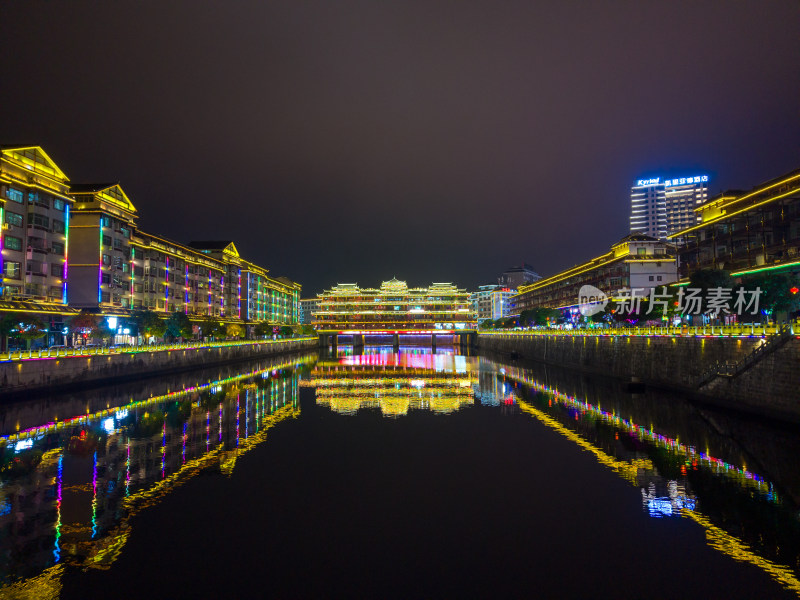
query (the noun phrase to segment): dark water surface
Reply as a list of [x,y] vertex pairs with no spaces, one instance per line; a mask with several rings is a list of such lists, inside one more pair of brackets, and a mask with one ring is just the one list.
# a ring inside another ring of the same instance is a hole
[[367,347],[361,354],[341,347],[337,356],[310,354],[217,368],[123,386],[3,405],[0,486],[0,598],[379,597],[779,598],[800,596],[800,460],[800,436],[792,428],[695,406],[672,394],[628,394],[616,381],[491,357],[459,356],[456,350]]

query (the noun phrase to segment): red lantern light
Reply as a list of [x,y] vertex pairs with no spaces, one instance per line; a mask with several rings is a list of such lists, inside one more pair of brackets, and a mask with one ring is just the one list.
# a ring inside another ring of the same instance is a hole
[[789,290],[793,295],[798,293],[799,291],[800,293],[800,288],[799,288],[795,286],[791,288]]

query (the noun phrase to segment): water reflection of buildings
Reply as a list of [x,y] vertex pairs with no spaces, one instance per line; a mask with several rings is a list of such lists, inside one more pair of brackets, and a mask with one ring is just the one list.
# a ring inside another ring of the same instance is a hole
[[232,474],[237,458],[265,440],[267,430],[277,423],[298,416],[298,375],[291,362],[263,371],[249,372],[230,381],[216,381],[158,398],[135,402],[115,410],[86,416],[72,424],[54,428],[42,427],[42,434],[9,441],[2,449],[3,466],[0,474],[0,550],[4,556],[0,597],[20,592],[35,598],[59,586],[59,576],[65,564],[89,568],[108,568],[122,550],[130,533],[129,518],[156,502],[205,468],[218,467],[223,474]]
[[366,348],[363,354],[356,354],[342,347],[335,358],[318,360],[309,380],[302,380],[301,385],[316,388],[316,402],[340,414],[354,414],[361,409],[379,409],[384,416],[391,417],[405,416],[409,410],[428,410],[443,414],[452,413],[474,402],[474,389],[477,385],[477,359],[458,355],[451,351],[432,352],[428,349],[401,348],[398,354],[385,347]]
[[[797,572],[800,568],[800,542],[796,534],[798,529],[796,508],[783,503],[775,492],[772,484],[756,474],[716,458],[689,445],[655,432],[653,426],[645,427],[583,400],[568,395],[536,381],[526,369],[497,365],[500,378],[518,388],[520,410],[530,415],[593,454],[599,461],[641,490],[643,508],[652,517],[684,516],[704,528],[709,545],[736,560],[757,566],[789,589],[800,592]],[[534,393],[525,395],[523,386]]]

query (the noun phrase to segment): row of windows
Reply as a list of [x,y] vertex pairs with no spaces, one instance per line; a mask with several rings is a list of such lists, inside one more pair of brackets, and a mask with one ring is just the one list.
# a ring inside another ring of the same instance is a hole
[[[51,221],[49,217],[35,213],[28,213],[28,223],[42,229],[50,230],[51,225]],[[24,218],[22,214],[17,213],[10,211],[6,211],[5,222],[10,225],[18,227],[24,227]],[[65,233],[65,221],[54,219],[52,221],[52,232],[61,234]]]
[[[3,264],[3,275],[7,278],[20,279],[21,275],[21,263],[16,261],[5,261]],[[48,274],[48,264],[37,261],[28,261],[27,266],[27,273],[45,276]],[[63,263],[51,263],[49,267],[49,274],[54,277],[61,277],[63,274]]]
[[[29,191],[27,194],[28,203],[37,205],[48,208],[51,207],[56,210],[63,211],[65,207],[65,202],[62,198],[52,197],[39,191]],[[23,205],[25,195],[22,191],[9,187],[6,191],[6,196],[9,200]]]

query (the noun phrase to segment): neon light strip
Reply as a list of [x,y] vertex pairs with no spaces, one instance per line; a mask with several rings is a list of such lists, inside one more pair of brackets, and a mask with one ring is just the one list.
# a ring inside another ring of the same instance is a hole
[[4,208],[0,205],[0,297],[4,296],[4,272],[3,245],[4,239],[3,235],[4,215]]
[[69,241],[69,231],[70,209],[69,205],[65,203],[65,249],[63,271],[62,278],[63,282],[62,284],[63,288],[62,293],[62,302],[64,305],[68,304],[68,291],[67,287],[68,273],[68,263]]
[[185,269],[185,314],[189,313],[189,267],[187,262]]
[[99,252],[98,275],[98,304],[100,304],[102,300],[102,280],[103,258],[103,217],[104,216],[100,215],[99,220]]
[[238,318],[241,318],[241,269],[238,270],[237,294],[237,314]]
[[135,266],[135,249],[132,245],[130,248],[131,254],[130,269],[131,275],[130,298],[130,308],[133,309],[134,305],[134,282],[135,276],[134,272]]
[[164,286],[165,284],[165,312],[169,312],[169,256],[166,256],[165,277]]

